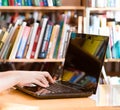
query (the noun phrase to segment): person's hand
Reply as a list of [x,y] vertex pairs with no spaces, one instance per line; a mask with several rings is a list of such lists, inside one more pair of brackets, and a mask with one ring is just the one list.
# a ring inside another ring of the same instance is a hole
[[24,86],[32,83],[35,84],[36,84],[43,87],[48,87],[49,85],[49,83],[54,83],[54,81],[49,73],[45,71],[14,71],[17,72],[18,80],[18,85],[20,86]]

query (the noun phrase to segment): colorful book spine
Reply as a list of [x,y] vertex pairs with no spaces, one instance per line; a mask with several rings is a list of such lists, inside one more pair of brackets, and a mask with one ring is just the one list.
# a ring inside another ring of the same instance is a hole
[[55,6],[61,6],[62,4],[62,0],[54,0],[55,2]]
[[58,52],[57,58],[63,58],[63,54],[65,47],[64,49],[65,43],[65,42],[67,35],[67,31],[71,30],[70,29],[70,26],[67,24],[65,24],[63,28],[63,29],[62,33],[59,47]]
[[37,47],[38,42],[41,30],[41,26],[38,26],[37,32],[35,38],[34,43],[32,49],[31,55],[30,58],[34,58],[36,49]]
[[34,43],[35,37],[39,24],[40,23],[35,22],[33,26],[33,30],[31,36],[30,35],[31,38],[28,50],[26,57],[28,59],[30,59],[31,51],[32,53],[32,48]]
[[48,50],[49,43],[52,31],[53,25],[52,21],[51,23],[50,21],[47,25],[44,39],[43,40],[42,46],[39,52],[38,58],[46,58]]
[[22,0],[17,0],[17,6],[22,6]]
[[43,0],[39,0],[40,4],[40,6],[44,6],[44,4]]
[[25,26],[21,40],[19,44],[18,50],[16,56],[16,58],[23,58],[23,56],[25,48],[27,41],[27,40],[29,36],[30,31],[30,27],[29,26]]
[[38,0],[34,0],[34,5],[36,6],[40,6],[40,1]]
[[0,0],[0,6],[2,6],[2,0]]
[[38,42],[38,43],[35,54],[35,59],[39,58],[38,57],[39,51],[41,47],[44,36],[47,24],[48,20],[47,16],[46,18],[45,16],[43,19],[42,17],[41,24],[39,24],[43,26],[42,27],[40,35]]
[[48,6],[48,1],[47,0],[43,0],[43,2],[44,6]]
[[11,54],[10,53],[9,59],[15,59],[16,54],[19,46],[19,44],[21,40],[23,32],[27,23],[25,22],[24,21],[20,27],[20,29],[15,40],[15,42],[12,49]]
[[8,31],[6,31],[3,36],[1,40],[0,41],[0,52],[6,40],[8,35]]
[[27,0],[24,0],[24,6],[27,6]]
[[2,6],[8,6],[8,0],[2,0]]
[[17,1],[18,0],[14,0],[14,5],[17,6],[18,6]]
[[57,39],[60,28],[60,25],[57,24],[53,26],[53,28],[50,41],[48,49],[47,58],[53,58],[53,54],[54,52],[55,46]]
[[48,4],[48,6],[53,6],[53,0],[47,0]]
[[32,6],[32,0],[27,0],[27,6]]
[[25,0],[22,0],[22,6],[25,6],[24,1]]
[[0,52],[0,55],[1,59],[2,59],[6,50],[6,48],[8,45],[11,38],[11,34],[13,29],[13,26],[14,25],[10,24],[8,30],[7,28],[8,36],[5,43],[4,44]]
[[63,23],[63,21],[61,21],[60,24],[60,29],[58,37],[56,42],[54,51],[53,58],[57,58],[59,46],[62,33]]
[[9,6],[14,6],[15,2],[14,4],[14,0],[8,0]]

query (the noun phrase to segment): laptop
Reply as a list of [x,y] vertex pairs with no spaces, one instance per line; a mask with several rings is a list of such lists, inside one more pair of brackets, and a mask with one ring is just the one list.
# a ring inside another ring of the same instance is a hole
[[104,61],[105,56],[109,38],[110,37],[97,35],[87,34],[81,34],[73,32],[72,32],[69,34],[70,38],[69,43],[67,43],[67,50],[65,56],[65,60],[62,73],[61,73],[60,77],[56,82],[55,84],[50,84],[50,86],[46,88],[44,88],[34,84],[31,86],[17,87],[17,89],[23,92],[36,98],[43,99],[63,98],[71,98],[88,97],[95,93],[96,93],[96,91],[102,66]]

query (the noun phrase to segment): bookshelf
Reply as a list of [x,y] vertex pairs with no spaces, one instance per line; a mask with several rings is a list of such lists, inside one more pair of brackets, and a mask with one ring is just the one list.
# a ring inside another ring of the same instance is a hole
[[[100,22],[99,24],[97,25],[101,25],[100,23],[102,22],[105,24],[104,27],[107,23],[107,20],[109,19],[114,20],[116,21],[113,21],[114,23],[114,26],[117,26],[115,24],[117,24],[117,22],[119,26],[119,19],[117,17],[118,21],[115,20],[116,19],[115,16],[114,12],[115,13],[116,12],[120,12],[120,8],[116,7],[118,8],[112,7],[105,7],[101,8],[91,7],[86,7],[86,22],[87,22],[85,26],[86,28],[86,33],[98,34],[101,35],[99,34],[103,35],[115,37],[118,37],[115,31],[115,34],[114,32],[113,30],[114,35],[113,33],[113,35],[110,35],[110,29],[108,34],[108,30],[104,30],[101,34],[100,31],[96,33],[95,31],[95,33],[90,31],[90,24],[91,26],[90,22],[91,23],[90,19],[91,21],[91,16],[100,16],[98,15],[102,16],[101,15],[105,16],[105,19],[103,18],[105,20],[106,19],[106,21],[101,21],[100,20],[100,19],[103,20],[101,18],[96,20],[96,22]],[[120,62],[120,59],[117,57],[111,56],[110,58],[106,58],[105,61],[106,62]],[[107,13],[108,12],[112,13],[114,14],[110,16],[112,17],[108,18],[106,18]],[[111,38],[112,42],[114,39],[116,42],[116,40],[114,37],[113,40]],[[97,26],[96,26],[96,28],[101,28]],[[112,52],[111,54],[113,54]]]
[[[49,13],[60,12],[70,11],[72,12],[76,11],[76,12],[81,14],[83,17],[85,13],[85,1],[83,0],[76,0],[73,4],[73,1],[71,0],[69,1],[61,0],[62,2],[62,6],[50,6],[44,7],[46,6],[41,7],[37,6],[0,6],[0,12],[3,13],[22,13],[20,12],[28,13],[32,13],[36,11],[40,13],[44,13],[49,12]],[[3,63],[8,62],[31,62],[29,63],[36,62],[64,62],[65,59],[63,58],[52,58],[48,59],[50,58],[40,59],[30,59],[22,58],[20,59],[16,58],[14,59],[0,59],[0,62],[5,62]]]
[[[116,28],[117,29],[119,28],[119,24],[120,20],[119,21],[120,16],[119,18],[120,8],[120,1],[118,0],[113,0],[115,1],[109,0],[110,1],[106,0],[107,1],[101,0],[102,1],[96,0],[85,0],[90,2],[86,2],[86,14],[85,12],[86,19],[86,23],[85,25],[86,29],[86,33],[98,34],[105,35],[109,36],[110,40],[109,44],[111,48],[110,51],[112,52],[109,52],[109,56],[107,56],[108,54],[106,53],[107,58],[106,56],[104,63],[105,62],[104,64],[107,75],[114,76],[119,76],[120,68],[119,70],[120,66],[120,57],[116,56],[117,55],[119,54],[113,54],[117,52],[118,52],[119,49],[116,49],[116,51],[113,51],[113,48],[115,48],[115,46],[113,46],[116,41],[120,39],[115,39],[119,36],[116,34],[120,33],[120,32],[116,32]],[[98,27],[98,25],[102,25],[104,26],[103,27],[107,27],[107,28],[109,27],[109,31],[105,29],[105,28],[101,29],[103,30],[101,32],[100,29],[98,33],[97,29],[95,33],[91,31],[93,29],[90,27],[94,26],[90,24],[92,24],[92,19],[94,19],[94,21],[95,21],[97,25],[93,27],[98,28],[100,28],[103,26],[100,27],[100,26]],[[110,28],[108,24],[111,20],[112,21],[111,24],[112,22],[114,26],[113,27],[111,26]],[[112,45],[110,43],[111,41],[114,42]],[[102,2],[98,4],[97,4],[98,2]],[[115,34],[110,34],[113,32]],[[110,31],[111,29],[112,31],[111,33]],[[113,37],[113,41],[112,39]],[[102,3],[103,2],[105,3]]]

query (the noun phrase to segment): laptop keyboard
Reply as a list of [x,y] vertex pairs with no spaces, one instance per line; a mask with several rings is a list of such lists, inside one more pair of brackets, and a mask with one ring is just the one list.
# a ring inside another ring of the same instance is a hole
[[48,87],[45,89],[52,91],[54,93],[66,93],[75,92],[79,92],[81,91],[71,87],[69,87],[59,83],[56,83],[52,84]]

